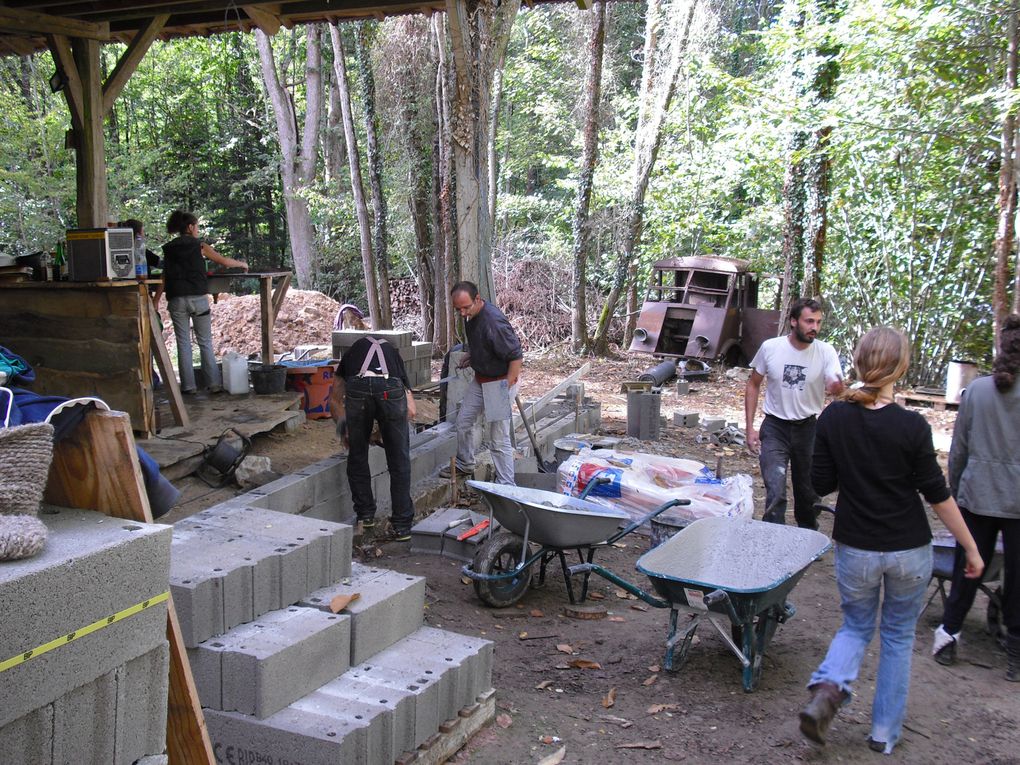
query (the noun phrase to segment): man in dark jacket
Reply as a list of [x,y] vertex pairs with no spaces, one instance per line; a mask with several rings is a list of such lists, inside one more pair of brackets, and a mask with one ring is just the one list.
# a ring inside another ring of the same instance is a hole
[[[514,457],[510,437],[511,422],[510,403],[515,399],[523,358],[520,341],[506,317],[498,308],[481,297],[475,284],[463,280],[451,288],[451,304],[465,321],[468,356],[460,362],[461,367],[470,365],[474,372],[474,379],[469,385],[459,408],[456,425],[458,438],[456,470],[459,475],[472,475],[475,464],[475,453],[472,429],[478,417],[484,415],[487,427],[488,444],[498,483],[514,485]],[[445,467],[440,476],[450,477],[450,469]]]
[[355,512],[364,529],[375,526],[376,503],[372,491],[368,454],[373,425],[378,423],[386,455],[392,504],[391,521],[395,541],[409,541],[414,509],[410,493],[409,421],[416,415],[416,406],[403,362],[398,352],[385,340],[368,336],[358,340],[343,354],[331,394],[330,411],[337,424],[338,433],[348,450],[347,471]]

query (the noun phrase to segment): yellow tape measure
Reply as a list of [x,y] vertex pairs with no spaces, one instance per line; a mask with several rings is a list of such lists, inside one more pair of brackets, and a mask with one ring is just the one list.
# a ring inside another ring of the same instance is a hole
[[111,615],[98,620],[75,631],[61,636],[35,648],[18,654],[0,663],[0,673],[26,662],[31,659],[74,641],[166,601],[169,599],[169,590]]

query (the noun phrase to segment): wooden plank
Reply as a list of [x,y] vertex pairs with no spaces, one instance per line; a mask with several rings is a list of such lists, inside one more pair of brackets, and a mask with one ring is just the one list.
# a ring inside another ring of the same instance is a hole
[[273,312],[272,277],[260,277],[259,285],[260,289],[260,301],[262,362],[266,364],[272,364],[274,360],[272,331],[275,321],[275,316]]
[[[72,398],[90,396],[100,398],[112,408],[122,411],[129,415],[136,430],[146,432],[151,403],[147,407],[141,391],[141,370],[137,367],[113,373],[72,371],[33,365],[37,378],[31,389],[36,393]],[[151,402],[151,390],[148,397]],[[13,347],[7,346],[17,353]]]
[[272,37],[279,31],[281,24],[280,18],[264,7],[252,5],[243,5],[242,9],[255,24],[258,28],[268,36]]
[[[123,412],[89,412],[76,431],[56,445],[45,497],[47,502],[63,506],[98,510],[110,516],[148,523],[153,522],[128,418]],[[172,599],[168,603],[167,636],[170,646],[170,674],[167,727],[167,749],[171,765],[214,765],[212,748]]]
[[[190,427],[190,419],[184,403],[179,384],[169,356],[162,333],[162,322],[154,304],[147,296],[144,301],[147,305],[149,320],[149,325],[152,336],[152,349],[154,353],[164,387],[168,394],[168,401],[176,424],[185,427]],[[156,428],[152,428],[150,432],[154,432]]]
[[[591,363],[587,362],[578,369],[533,403],[524,407],[530,422],[540,417],[544,408],[563,391],[590,371]],[[513,427],[515,431],[523,427],[521,416],[522,412],[513,416]]]
[[167,13],[150,19],[137,33],[120,58],[114,70],[109,76],[103,86],[103,106],[104,114],[109,115],[116,99],[136,69],[156,37],[162,30],[170,17]]
[[278,316],[287,293],[292,279],[292,274],[288,272],[278,277],[279,280],[273,290],[271,327],[274,327],[276,318]]
[[63,72],[68,81],[63,91],[71,115],[73,130],[78,131],[82,129],[83,113],[82,85],[73,56],[70,41],[66,35],[56,34],[49,34],[46,39],[55,64],[58,70]]
[[0,6],[0,33],[35,34],[54,34],[103,41],[110,40],[109,22],[90,22],[32,11]]

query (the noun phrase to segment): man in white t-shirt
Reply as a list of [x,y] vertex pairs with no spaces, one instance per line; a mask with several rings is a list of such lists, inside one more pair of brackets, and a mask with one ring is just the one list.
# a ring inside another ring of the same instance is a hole
[[[745,389],[745,417],[748,449],[759,455],[761,471],[766,493],[763,521],[784,524],[787,505],[787,468],[790,467],[794,499],[794,517],[799,527],[817,529],[817,516],[814,507],[818,499],[811,482],[811,464],[814,445],[816,418],[824,406],[826,393],[837,395],[843,388],[841,366],[831,344],[816,339],[822,323],[822,305],[814,299],[802,298],[792,304],[789,317],[790,331],[787,335],[765,341],[751,362],[752,372]],[[759,432],[753,428],[762,383],[767,380],[763,410],[766,414]]]

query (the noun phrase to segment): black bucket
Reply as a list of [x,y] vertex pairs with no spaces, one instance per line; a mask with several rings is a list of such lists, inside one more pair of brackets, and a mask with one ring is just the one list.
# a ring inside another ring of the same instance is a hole
[[690,524],[690,520],[667,516],[665,514],[657,516],[650,521],[650,528],[651,528],[649,549],[653,549],[666,541]]
[[249,370],[253,389],[255,394],[281,394],[285,391],[287,368],[282,365],[269,365],[263,364],[251,366]]

